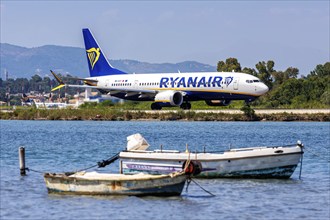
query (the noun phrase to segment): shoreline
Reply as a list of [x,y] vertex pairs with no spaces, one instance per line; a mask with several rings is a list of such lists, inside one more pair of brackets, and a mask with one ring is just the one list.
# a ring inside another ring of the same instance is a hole
[[309,121],[330,122],[330,109],[255,109],[255,114],[251,115],[246,115],[240,110],[235,109],[229,110],[191,110],[187,111],[179,110],[165,110],[161,111],[141,110],[129,110],[107,109],[51,109],[53,110],[28,108],[26,109],[19,109],[12,111],[0,112],[0,120],[62,120],[75,121],[79,120],[102,121]]

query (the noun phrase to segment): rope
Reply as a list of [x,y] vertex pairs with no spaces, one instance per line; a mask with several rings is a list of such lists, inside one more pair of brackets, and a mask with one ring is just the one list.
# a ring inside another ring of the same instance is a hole
[[300,166],[299,179],[301,179],[302,170],[303,160],[303,151],[301,147],[301,153],[302,151],[300,162]]
[[46,172],[42,171],[40,171],[29,168],[25,168],[26,171],[30,172],[30,171],[38,173],[42,173],[42,174]]
[[188,192],[188,188],[191,182],[193,182],[204,191],[209,194],[209,195],[213,197],[213,196],[217,196],[207,190],[203,188],[203,187],[190,177],[190,178],[187,179],[186,192]]
[[188,167],[190,163],[190,151],[188,154],[188,158],[185,164],[185,166],[183,170],[183,171],[187,171],[186,170]]
[[217,196],[213,194],[212,193],[205,189],[193,179],[191,177],[191,181],[193,182],[198,186],[204,191],[212,196]]
[[191,182],[191,178],[189,178],[187,179],[186,192],[188,192],[188,188]]
[[111,157],[108,158],[108,159],[100,161],[101,162],[97,162],[97,164],[89,167],[78,170],[72,173],[75,173],[91,169],[91,168],[95,168],[96,167],[101,168],[106,166],[110,164],[119,158],[119,153],[117,153]]
[[[91,169],[97,167],[102,168],[100,167],[104,167],[110,164],[119,158],[119,153],[116,154],[106,160],[103,160],[99,162],[98,161],[96,165],[93,165],[89,167],[77,170],[73,172],[64,172],[69,175],[79,172]],[[30,171],[38,173],[45,173],[47,172],[35,170],[30,168],[25,168],[26,171]]]

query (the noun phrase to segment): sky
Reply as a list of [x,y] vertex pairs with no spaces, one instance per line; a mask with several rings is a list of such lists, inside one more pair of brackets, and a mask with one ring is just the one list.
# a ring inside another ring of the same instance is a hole
[[46,45],[54,45],[80,47],[84,47],[81,29],[88,27],[93,33],[107,57],[111,59],[129,59],[153,63],[176,63],[186,61],[195,61],[216,66],[218,61],[233,57],[237,58],[242,67],[254,68],[259,61],[273,60],[275,64],[274,70],[284,70],[289,67],[297,67],[302,75],[306,75],[318,65],[330,61],[329,41],[330,37],[330,10],[329,1],[182,1],[29,1],[1,0],[0,6],[1,14],[1,43],[7,43],[30,48]]

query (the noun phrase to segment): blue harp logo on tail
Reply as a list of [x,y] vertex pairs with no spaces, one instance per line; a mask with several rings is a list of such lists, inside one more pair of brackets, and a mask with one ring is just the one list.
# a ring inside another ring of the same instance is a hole
[[91,48],[88,50],[86,50],[88,59],[90,63],[91,68],[93,69],[100,56],[100,48]]

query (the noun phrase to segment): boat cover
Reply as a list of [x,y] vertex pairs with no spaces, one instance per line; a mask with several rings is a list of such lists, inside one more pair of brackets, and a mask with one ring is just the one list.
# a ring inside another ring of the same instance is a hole
[[148,143],[141,134],[137,133],[132,135],[131,135],[127,137],[127,145],[126,149],[129,151],[136,150],[146,150],[150,145]]

